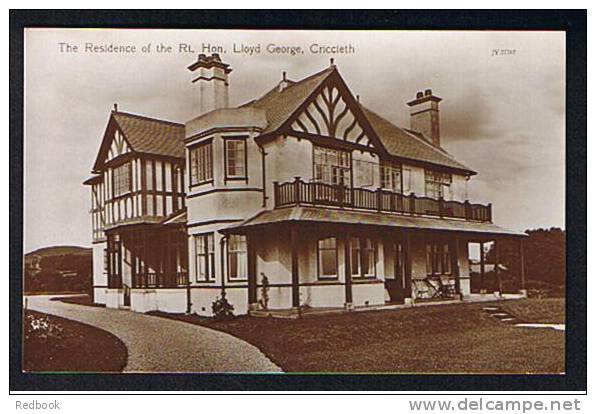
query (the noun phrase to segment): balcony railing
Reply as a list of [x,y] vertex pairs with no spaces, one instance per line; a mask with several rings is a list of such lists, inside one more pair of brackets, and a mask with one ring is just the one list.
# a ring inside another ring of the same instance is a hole
[[413,193],[406,195],[382,189],[372,190],[361,188],[352,188],[340,185],[333,185],[315,182],[307,183],[298,178],[292,182],[282,183],[274,182],[274,204],[276,208],[281,207],[301,204],[334,206],[338,207],[371,210],[379,212],[394,212],[412,215],[418,215],[457,218],[473,221],[492,222],[492,205],[474,204],[466,200],[465,202],[449,201],[416,195]]
[[188,273],[186,272],[167,273],[155,272],[146,272],[142,273],[133,274],[132,281],[132,288],[151,288],[162,287],[166,288],[179,287],[185,287],[188,283]]

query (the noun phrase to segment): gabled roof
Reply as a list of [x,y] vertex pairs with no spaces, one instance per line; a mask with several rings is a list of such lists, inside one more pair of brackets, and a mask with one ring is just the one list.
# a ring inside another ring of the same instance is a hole
[[430,163],[462,170],[475,175],[475,171],[458,162],[449,154],[444,150],[426,141],[422,134],[400,128],[374,112],[361,105],[367,118],[386,149],[392,156]]
[[297,82],[288,81],[288,85],[282,91],[277,85],[263,96],[244,106],[250,106],[264,110],[266,114],[268,125],[261,133],[265,134],[276,131],[285,123],[304,102],[327,78],[334,71],[334,67],[329,67],[320,72],[314,74]]
[[131,145],[134,151],[152,154],[164,155],[173,157],[184,158],[185,154],[184,137],[184,124],[147,117],[139,115],[121,112],[114,112],[113,116],[129,144]]
[[[467,173],[476,174],[473,170],[458,162],[448,153],[444,149],[435,146],[429,142],[419,133],[400,128],[367,108],[360,105],[364,115],[386,151],[393,156],[460,170]],[[268,124],[261,134],[268,134],[276,131],[283,126],[286,122],[315,91],[321,85],[335,72],[340,76],[334,65],[297,82],[289,81],[287,86],[281,90],[278,85],[257,100],[244,104],[243,108],[249,106],[263,109],[266,113]]]
[[95,171],[99,170],[107,154],[112,138],[108,132],[113,131],[116,127],[124,136],[124,138],[133,151],[141,153],[181,158],[185,158],[184,133],[184,124],[172,122],[129,113],[112,111],[106,132],[96,160],[94,166]]

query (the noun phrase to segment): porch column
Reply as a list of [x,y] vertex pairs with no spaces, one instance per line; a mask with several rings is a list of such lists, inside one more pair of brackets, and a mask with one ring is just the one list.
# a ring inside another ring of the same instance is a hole
[[455,279],[455,293],[460,296],[459,299],[462,299],[461,294],[461,288],[459,266],[458,262],[459,254],[459,240],[456,236],[452,242],[451,267],[452,273]]
[[347,231],[344,236],[344,259],[345,281],[345,306],[347,309],[351,309],[353,304],[352,285],[351,262],[350,239],[350,235]]
[[256,310],[257,302],[257,282],[256,255],[254,243],[254,238],[252,232],[247,232],[246,236],[247,246],[247,256],[248,278],[248,298],[249,310]]
[[485,278],[485,261],[484,246],[484,242],[481,242],[480,245],[480,293],[482,294],[486,293],[485,284],[484,286]]
[[518,242],[519,268],[519,272],[521,287],[522,290],[525,290],[525,269],[524,246],[523,239],[519,238]]
[[412,302],[412,265],[411,242],[411,233],[407,230],[405,234],[404,253],[404,303]]
[[294,225],[290,224],[291,262],[292,284],[292,307],[296,310],[298,310],[300,306],[299,289],[299,274],[298,251],[298,228]]
[[500,255],[499,248],[499,244],[497,240],[495,238],[494,243],[495,255],[494,274],[496,281],[497,279],[498,286],[498,290],[499,294],[502,294],[502,282],[500,273],[499,268]]

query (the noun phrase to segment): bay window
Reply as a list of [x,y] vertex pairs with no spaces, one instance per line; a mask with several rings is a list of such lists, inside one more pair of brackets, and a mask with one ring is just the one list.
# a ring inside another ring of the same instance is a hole
[[132,182],[131,177],[132,173],[131,168],[131,164],[132,163],[128,162],[113,169],[113,178],[112,182],[113,186],[113,196],[116,197],[123,195],[130,192],[132,188],[131,187]]
[[197,282],[204,281],[206,282],[215,280],[215,267],[214,244],[214,237],[213,233],[194,235],[195,253],[195,274]]
[[190,185],[196,185],[212,181],[213,179],[212,144],[211,142],[207,142],[194,147],[189,150],[190,164]]
[[225,148],[225,171],[226,179],[246,179],[247,175],[246,167],[247,167],[246,138],[224,138]]

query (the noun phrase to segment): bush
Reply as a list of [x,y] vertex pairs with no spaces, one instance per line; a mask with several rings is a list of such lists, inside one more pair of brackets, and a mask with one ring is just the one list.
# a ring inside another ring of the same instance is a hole
[[54,341],[58,341],[62,339],[63,328],[60,324],[54,323],[46,316],[37,316],[33,314],[27,314],[25,318],[25,327],[24,331],[25,339],[42,342]]
[[234,307],[229,302],[226,297],[225,291],[221,291],[221,297],[218,297],[212,304],[212,309],[213,315],[216,320],[228,320],[234,318]]

